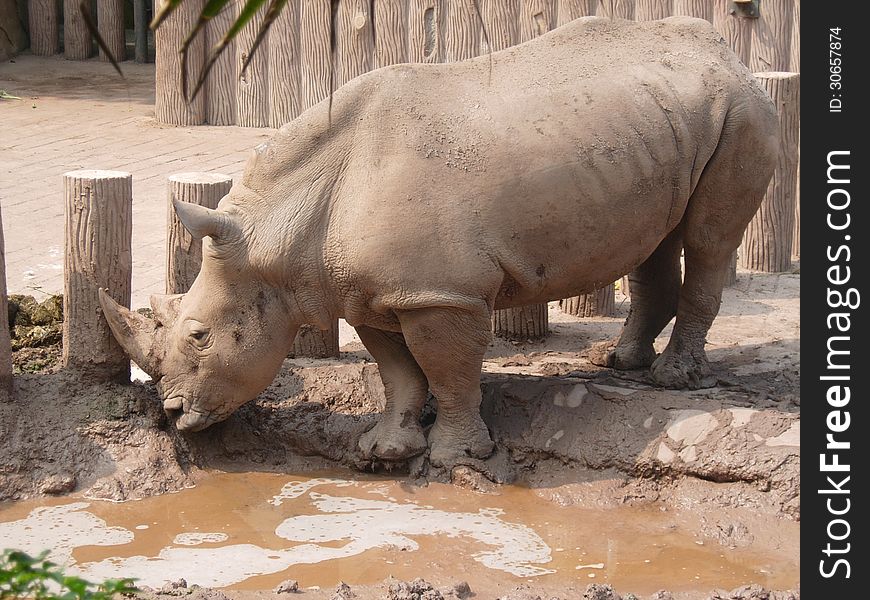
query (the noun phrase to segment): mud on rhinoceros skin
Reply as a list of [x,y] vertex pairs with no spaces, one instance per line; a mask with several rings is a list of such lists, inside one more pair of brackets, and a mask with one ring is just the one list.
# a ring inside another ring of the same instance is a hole
[[[391,66],[362,75],[336,91],[330,106],[322,102],[285,126],[251,158],[244,175],[215,210],[176,202],[175,211],[194,236],[204,237],[202,271],[184,297],[154,298],[155,320],[148,320],[101,297],[112,330],[133,359],[159,382],[166,408],[180,429],[199,430],[223,418],[262,391],[274,377],[301,323],[326,328],[336,317],[346,318],[379,364],[387,402],[379,422],[358,440],[358,452],[370,459],[401,460],[428,450],[432,465],[488,456],[494,447],[479,411],[481,362],[490,337],[491,310],[584,294],[630,272],[633,306],[608,363],[617,368],[650,368],[653,381],[668,388],[703,384],[709,368],[704,350],[705,336],[718,311],[725,272],[774,170],[778,117],[768,97],[708,23],[682,17],[638,24],[586,17],[522,45],[484,57],[453,64]],[[418,421],[428,390],[438,399],[438,415],[426,438]],[[652,341],[673,317],[677,318],[667,349],[656,357]],[[685,277],[681,279],[680,254],[685,254]]]

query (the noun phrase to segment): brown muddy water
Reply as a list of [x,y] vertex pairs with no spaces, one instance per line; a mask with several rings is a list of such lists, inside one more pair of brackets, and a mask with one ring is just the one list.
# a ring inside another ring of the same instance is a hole
[[354,584],[373,584],[388,578],[465,579],[479,583],[531,580],[557,586],[607,582],[620,589],[649,594],[662,587],[677,591],[728,589],[754,581],[774,590],[792,587],[799,581],[796,553],[764,553],[751,549],[728,549],[687,529],[677,513],[656,507],[592,509],[552,504],[525,487],[503,486],[494,494],[482,494],[439,483],[420,488],[391,479],[326,475],[312,478],[260,473],[215,473],[201,480],[194,489],[138,501],[114,503],[78,497],[22,502],[0,506],[0,547],[12,547],[35,553],[50,547],[53,559],[85,578],[135,577],[139,585],[156,587],[183,576],[190,584],[237,589],[270,589],[287,578],[297,579],[303,587],[331,587],[341,580]]

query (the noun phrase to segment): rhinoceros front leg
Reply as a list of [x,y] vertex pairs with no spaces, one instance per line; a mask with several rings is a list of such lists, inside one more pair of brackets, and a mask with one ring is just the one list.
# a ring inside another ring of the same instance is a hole
[[401,312],[399,318],[408,347],[425,374],[438,405],[435,423],[429,433],[430,463],[436,466],[451,466],[459,459],[470,457],[481,459],[489,456],[495,447],[480,414],[481,393],[480,379],[483,357],[491,337],[489,314],[485,307],[464,309],[435,307]]
[[361,326],[356,329],[362,342],[378,363],[379,371],[384,386],[386,402],[384,410],[376,425],[360,437],[358,445],[364,457],[368,459],[377,458],[390,461],[399,461],[418,455],[426,449],[427,442],[419,422],[428,391],[427,379],[406,345],[402,334]]

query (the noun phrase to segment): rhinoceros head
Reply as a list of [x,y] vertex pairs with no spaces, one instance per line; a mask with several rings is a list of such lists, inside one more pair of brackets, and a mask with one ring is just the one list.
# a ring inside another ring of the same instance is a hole
[[156,381],[167,415],[174,419],[178,430],[198,431],[226,418],[241,405],[254,398],[269,385],[290,349],[298,326],[291,323],[277,290],[254,276],[245,266],[245,238],[239,217],[223,210],[213,210],[177,201],[175,209],[185,227],[195,236],[204,238],[202,267],[189,292],[183,295],[151,296],[152,319],[120,306],[101,290],[100,301],[113,334],[132,359]]

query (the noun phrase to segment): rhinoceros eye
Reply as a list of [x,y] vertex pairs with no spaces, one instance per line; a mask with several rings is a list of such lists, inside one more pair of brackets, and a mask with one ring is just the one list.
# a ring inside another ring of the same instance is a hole
[[190,338],[196,345],[200,346],[204,345],[208,338],[209,332],[206,330],[193,330],[190,334]]

